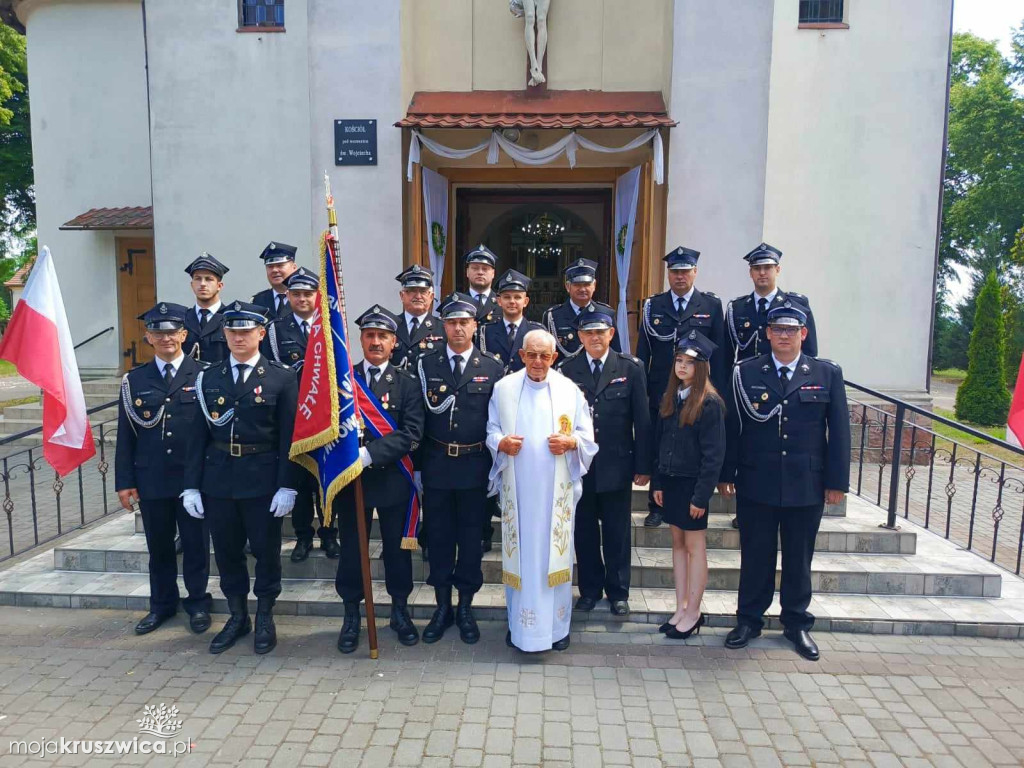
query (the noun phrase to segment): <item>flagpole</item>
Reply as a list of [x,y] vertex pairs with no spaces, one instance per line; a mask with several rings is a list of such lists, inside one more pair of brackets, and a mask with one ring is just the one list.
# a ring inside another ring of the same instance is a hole
[[[365,503],[360,473],[353,481],[357,530],[358,537],[370,654],[371,659],[378,659],[378,644],[376,628],[369,555],[369,535],[365,512]],[[346,304],[339,246],[337,222],[329,176],[325,169],[324,178],[329,229],[327,237],[333,245],[334,266],[338,281],[338,291],[342,322],[347,325]],[[359,423],[359,444],[363,442],[363,427],[361,417]]]

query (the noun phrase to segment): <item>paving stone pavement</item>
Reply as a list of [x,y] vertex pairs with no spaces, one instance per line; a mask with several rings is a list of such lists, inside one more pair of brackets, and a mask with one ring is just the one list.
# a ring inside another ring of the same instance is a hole
[[[1024,757],[1024,642],[965,638],[820,635],[823,659],[816,664],[799,659],[773,632],[742,651],[725,651],[719,630],[674,645],[633,624],[616,631],[575,632],[570,650],[525,656],[504,646],[504,624],[485,623],[480,644],[465,647],[451,631],[439,644],[402,648],[382,626],[380,660],[369,661],[364,650],[343,657],[334,650],[338,620],[286,616],[277,621],[281,645],[271,655],[255,657],[248,642],[216,658],[205,651],[209,636],[190,636],[180,618],[142,639],[130,632],[140,614],[112,611],[0,608],[0,765],[116,765],[547,766],[909,766],[1022,765]],[[11,741],[140,738],[138,722],[146,705],[176,705],[183,728],[172,739],[193,744],[191,753],[180,757],[145,755],[55,755],[33,760],[10,754]]]

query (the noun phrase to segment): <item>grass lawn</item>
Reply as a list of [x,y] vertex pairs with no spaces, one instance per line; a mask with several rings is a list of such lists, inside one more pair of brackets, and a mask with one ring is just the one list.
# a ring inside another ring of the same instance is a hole
[[4,377],[17,375],[16,367],[11,363],[5,360],[0,360],[0,377]]
[[933,370],[932,374],[934,378],[947,382],[959,384],[966,378],[967,373],[964,369],[951,368],[943,369]]
[[[987,454],[1001,461],[1005,461],[1018,467],[1024,467],[1024,456],[985,441],[939,422],[932,422],[934,432],[940,437],[936,439],[936,447],[952,450],[952,443],[948,440],[941,440],[942,437],[950,438],[960,444]],[[969,424],[972,428],[990,435],[1000,440],[1005,440],[1006,434],[1006,426],[989,427]],[[946,418],[955,420],[956,416],[953,411],[940,408],[934,408],[935,413]],[[958,451],[958,458],[962,457],[967,460],[974,460],[974,454],[973,450],[964,451],[961,447]],[[984,463],[992,464],[993,462],[982,459]]]
[[38,396],[31,396],[20,398],[0,401],[0,412],[2,412],[5,408],[14,406],[32,404],[40,402],[41,398]]

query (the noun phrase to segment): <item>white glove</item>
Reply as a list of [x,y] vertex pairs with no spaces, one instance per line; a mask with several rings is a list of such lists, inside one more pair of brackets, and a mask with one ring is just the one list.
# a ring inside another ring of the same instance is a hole
[[361,460],[363,468],[370,466],[372,463],[372,459],[367,449],[364,445],[359,448],[359,456]]
[[205,515],[200,491],[195,489],[186,489],[180,496],[183,502],[183,506],[188,515],[196,519],[203,519]]
[[414,471],[414,483],[418,491],[422,496],[423,490],[422,475],[420,471]]
[[297,495],[297,491],[287,488],[280,488],[275,494],[271,502],[270,511],[274,517],[283,517],[289,514],[293,509]]

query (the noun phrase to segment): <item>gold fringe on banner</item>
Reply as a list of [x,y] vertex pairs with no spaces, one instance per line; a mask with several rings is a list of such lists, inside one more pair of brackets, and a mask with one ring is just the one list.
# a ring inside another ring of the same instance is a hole
[[565,569],[549,574],[548,577],[548,586],[553,588],[554,587],[571,582],[571,569]]
[[403,537],[402,539],[400,548],[404,550],[418,550],[419,546],[417,538],[413,537]]
[[502,583],[517,590],[521,590],[521,580],[519,576],[510,572],[502,570]]

